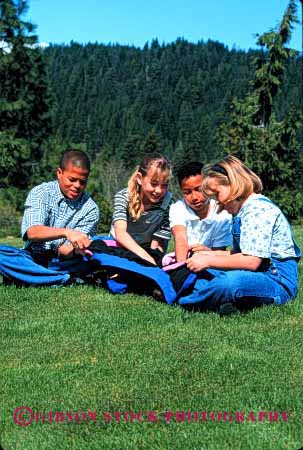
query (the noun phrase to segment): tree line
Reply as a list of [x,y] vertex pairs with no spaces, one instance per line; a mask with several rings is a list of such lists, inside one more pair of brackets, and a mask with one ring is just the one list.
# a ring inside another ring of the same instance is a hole
[[[234,49],[230,50],[221,43],[212,41],[193,44],[179,38],[173,43],[160,45],[157,39],[142,49],[127,46],[94,44],[82,45],[73,42],[66,46],[51,46],[45,50],[49,65],[50,84],[55,98],[53,117],[55,127],[64,138],[75,143],[84,143],[93,156],[101,152],[106,160],[113,157],[122,161],[131,168],[145,151],[154,147],[162,148],[178,165],[189,159],[198,159],[204,162],[222,153],[222,147],[217,132],[220,125],[227,122],[231,112],[232,101],[235,97],[243,98],[249,89],[255,70],[254,62],[256,58],[261,59],[264,52],[252,50],[246,52]],[[295,54],[287,62],[285,81],[274,108],[280,118],[292,103],[299,107],[298,87],[300,82],[299,59]]]

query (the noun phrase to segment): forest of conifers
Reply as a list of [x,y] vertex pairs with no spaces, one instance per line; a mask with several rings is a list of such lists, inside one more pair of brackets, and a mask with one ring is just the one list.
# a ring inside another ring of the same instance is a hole
[[[106,45],[94,44],[82,45],[72,42],[69,46],[55,45],[46,49],[50,82],[55,101],[52,110],[55,128],[68,141],[76,144],[84,143],[91,156],[102,151],[106,159],[110,156],[123,161],[129,167],[134,166],[146,148],[154,145],[174,160],[176,165],[185,160],[199,160],[207,162],[222,154],[217,134],[218,126],[227,121],[231,108],[231,102],[234,97],[244,97],[249,90],[254,71],[253,61],[261,52],[251,50],[247,52],[235,49],[230,50],[219,42],[210,41],[193,44],[181,38],[170,44],[160,45],[156,39],[142,49],[118,45]],[[300,108],[298,89],[300,82],[300,62],[298,55],[292,57],[289,61],[281,90],[275,102],[274,107],[278,118],[284,115],[291,103]]]

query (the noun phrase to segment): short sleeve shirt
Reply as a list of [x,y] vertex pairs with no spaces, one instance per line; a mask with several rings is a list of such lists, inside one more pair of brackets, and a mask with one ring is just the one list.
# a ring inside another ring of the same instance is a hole
[[[114,210],[111,228],[110,232],[113,237],[115,237],[114,227],[114,223],[119,220],[123,220],[129,223],[131,220],[128,210],[129,202],[129,197],[127,187],[116,194],[114,200]],[[169,240],[171,236],[169,224],[169,207],[164,209],[163,216],[161,223],[158,228],[153,234],[153,238],[158,238],[160,239]],[[163,203],[163,200],[159,203],[151,206],[147,211],[142,213],[142,216],[146,216],[148,220],[148,216],[152,212],[159,210],[163,211],[161,207]],[[167,193],[165,197],[171,198],[171,194]]]
[[279,208],[266,197],[260,194],[254,194],[245,201],[237,215],[236,218],[240,219],[240,249],[242,253],[263,258],[275,258],[282,259],[301,256],[298,248],[295,244],[292,235],[291,227],[286,218]]
[[91,237],[96,234],[99,217],[99,208],[87,193],[83,192],[79,199],[71,200],[65,197],[60,189],[58,181],[47,182],[33,188],[29,193],[25,202],[25,207],[21,229],[22,237],[25,242],[25,248],[30,250],[34,253],[42,253],[50,250],[56,252],[59,246],[66,242],[64,238],[51,241],[35,243],[28,241],[26,233],[28,228],[34,225],[43,225],[58,228],[68,228],[80,231]]
[[207,247],[212,248],[226,247],[232,244],[231,224],[232,216],[225,211],[218,212],[218,207],[215,200],[210,199],[210,208],[207,217],[201,220],[196,213],[189,207],[183,199],[171,205],[169,214],[170,226],[171,230],[175,225],[183,225],[186,229],[187,237],[189,245],[198,244],[206,245]]

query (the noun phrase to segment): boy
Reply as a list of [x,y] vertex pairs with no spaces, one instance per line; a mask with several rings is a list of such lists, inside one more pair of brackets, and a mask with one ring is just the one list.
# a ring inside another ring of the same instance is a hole
[[218,213],[218,207],[215,201],[204,196],[202,192],[202,179],[201,172],[203,165],[198,162],[192,162],[181,167],[177,174],[178,179],[183,198],[172,205],[169,213],[170,225],[175,241],[175,251],[177,263],[187,260],[189,249],[193,252],[204,250],[224,250],[227,246],[231,245],[232,240],[231,235],[231,215],[224,211]]
[[25,242],[24,250],[6,246],[0,246],[0,270],[6,283],[12,281],[17,284],[36,285],[66,284],[70,277],[66,271],[61,273],[54,269],[48,268],[50,261],[58,256],[62,259],[71,257],[77,254],[83,254],[90,243],[90,237],[96,234],[99,212],[99,208],[85,191],[90,169],[90,162],[88,157],[84,152],[71,149],[63,153],[57,173],[57,180],[40,184],[31,190],[25,202],[25,209],[22,224],[22,237]]
[[25,204],[25,209],[22,224],[22,237],[25,242],[25,249],[29,251],[34,258],[43,261],[55,256],[68,257],[86,248],[90,244],[89,236],[95,235],[99,218],[99,208],[85,191],[90,169],[90,162],[88,157],[84,152],[77,150],[68,150],[63,153],[57,173],[57,180],[42,184],[33,188],[28,195]]

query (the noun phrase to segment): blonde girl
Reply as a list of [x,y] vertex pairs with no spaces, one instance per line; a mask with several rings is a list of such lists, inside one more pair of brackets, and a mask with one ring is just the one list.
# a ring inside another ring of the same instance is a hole
[[215,198],[222,208],[233,215],[233,249],[229,252],[199,252],[186,261],[189,269],[195,272],[200,272],[201,279],[197,281],[192,294],[181,299],[180,303],[185,305],[199,303],[202,307],[217,310],[224,315],[242,308],[265,304],[283,304],[296,296],[298,287],[298,263],[301,253],[293,238],[291,228],[287,220],[279,208],[266,197],[261,194],[263,186],[260,178],[236,157],[230,155],[214,164],[206,166],[203,171],[203,192],[210,197]]
[[153,155],[144,157],[131,176],[128,182],[128,187],[120,191],[115,195],[114,204],[114,210],[111,231],[112,236],[117,240],[120,245],[136,254],[140,257],[154,264],[155,260],[149,253],[149,249],[165,252],[170,237],[169,216],[169,206],[171,202],[171,195],[168,191],[168,183],[171,176],[171,166],[169,161],[162,155]]

